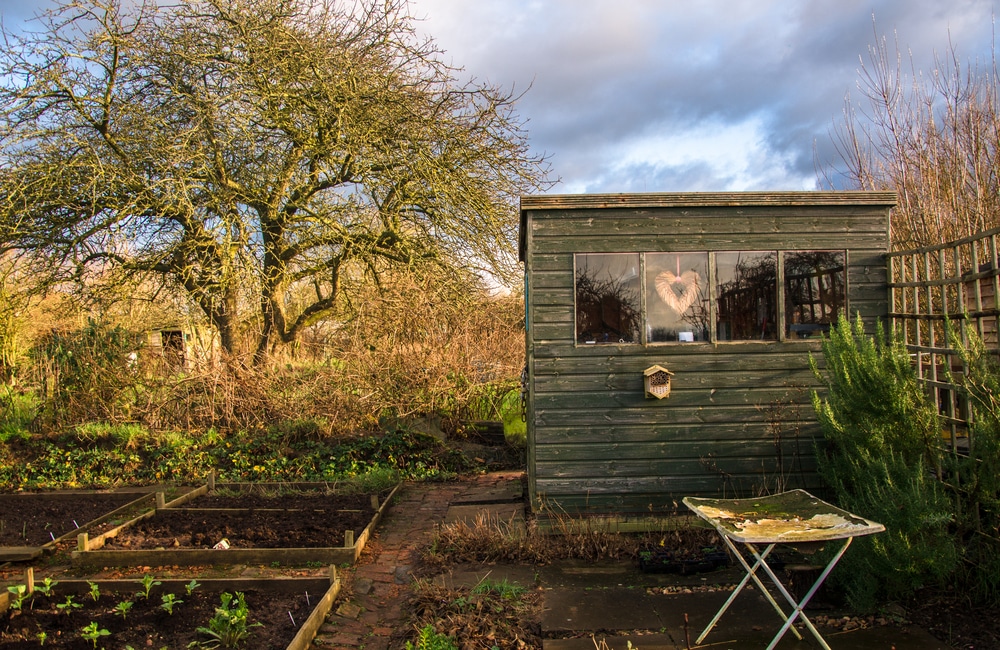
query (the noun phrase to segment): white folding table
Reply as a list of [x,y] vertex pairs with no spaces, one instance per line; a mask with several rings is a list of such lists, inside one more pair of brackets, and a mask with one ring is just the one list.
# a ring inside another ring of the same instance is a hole
[[[746,571],[745,576],[696,641],[699,645],[715,626],[743,588],[752,580],[785,622],[766,649],[772,650],[789,629],[801,641],[801,634],[793,625],[797,618],[801,620],[825,650],[830,648],[803,610],[848,548],[853,538],[883,532],[884,526],[836,507],[823,501],[803,490],[794,490],[778,494],[750,499],[716,499],[687,497],[682,500],[686,506],[716,529]],[[815,582],[799,602],[794,599],[768,564],[767,559],[777,544],[788,545],[802,549],[821,545],[832,540],[843,543],[831,558]],[[763,571],[792,608],[791,614],[786,614],[757,575],[758,568]],[[747,549],[753,564],[741,552],[738,543]]]

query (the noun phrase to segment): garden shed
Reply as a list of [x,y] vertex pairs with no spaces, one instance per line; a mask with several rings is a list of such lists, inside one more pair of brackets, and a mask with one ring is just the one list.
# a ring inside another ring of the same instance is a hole
[[525,271],[526,329],[526,414],[528,434],[528,488],[533,509],[540,513],[638,518],[676,512],[683,496],[744,497],[793,488],[821,490],[813,448],[821,436],[810,400],[818,382],[810,368],[810,355],[822,363],[821,338],[840,313],[859,314],[871,328],[888,314],[886,260],[892,192],[755,192],[525,196],[521,200],[519,252]]

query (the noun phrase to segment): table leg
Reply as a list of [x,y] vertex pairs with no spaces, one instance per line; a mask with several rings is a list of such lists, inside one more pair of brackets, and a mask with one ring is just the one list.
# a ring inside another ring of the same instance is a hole
[[[788,629],[797,632],[792,626],[796,618],[800,617],[824,650],[831,650],[816,628],[803,611],[805,607],[843,555],[851,543],[853,538],[848,537],[841,548],[830,561],[817,579],[798,604],[766,563],[762,563],[763,568],[777,588],[785,598],[794,608],[792,614],[786,619],[784,624],[768,646],[766,650],[773,650]],[[747,545],[756,556],[755,549],[748,543]],[[801,641],[801,635],[796,635]]]
[[[751,567],[738,549],[727,536],[721,535],[724,541],[739,561],[745,570],[746,574],[708,625],[696,640],[696,644],[700,644],[718,622],[748,582],[752,579],[783,620],[788,621],[787,616],[765,587],[756,574],[757,569],[763,566],[768,573],[773,576],[766,564],[766,558],[774,548],[776,544],[770,544],[762,553],[758,554],[755,548],[751,547],[751,551],[755,558],[755,564]],[[797,629],[791,628],[794,635],[801,641],[801,636]]]

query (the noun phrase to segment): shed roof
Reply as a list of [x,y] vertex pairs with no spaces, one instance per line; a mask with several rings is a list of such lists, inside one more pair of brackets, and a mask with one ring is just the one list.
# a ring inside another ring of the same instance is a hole
[[570,210],[620,208],[631,209],[693,207],[714,207],[779,206],[783,207],[837,205],[860,205],[891,208],[897,204],[896,192],[850,191],[780,191],[776,192],[694,192],[672,193],[638,193],[543,195],[521,196],[520,205],[519,259],[523,261],[525,257],[527,212],[534,210]]

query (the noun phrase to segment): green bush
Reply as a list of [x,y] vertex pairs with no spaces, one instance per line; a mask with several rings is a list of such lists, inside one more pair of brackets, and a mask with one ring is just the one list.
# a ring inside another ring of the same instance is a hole
[[26,439],[30,437],[29,429],[37,412],[39,401],[33,392],[22,392],[14,390],[10,385],[0,385],[0,443],[15,438]]
[[500,414],[504,429],[504,435],[507,442],[512,445],[521,448],[526,447],[527,429],[527,422],[522,418],[521,399],[521,389],[514,389],[505,394],[500,405]]
[[923,586],[939,584],[955,570],[958,556],[952,535],[952,502],[934,473],[942,468],[938,449],[941,428],[936,408],[924,394],[902,342],[879,327],[874,338],[867,335],[859,317],[854,323],[843,317],[823,343],[824,370],[816,372],[826,385],[826,396],[813,393],[813,403],[825,436],[825,445],[816,452],[820,473],[833,489],[840,506],[886,525],[886,532],[861,539],[844,558],[841,568],[833,574],[856,609],[870,610],[882,602],[906,598]]

